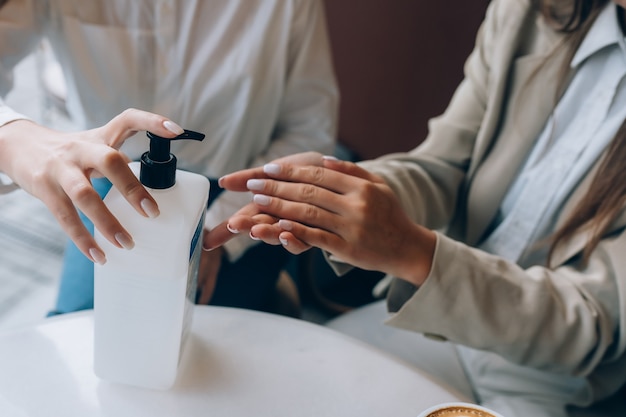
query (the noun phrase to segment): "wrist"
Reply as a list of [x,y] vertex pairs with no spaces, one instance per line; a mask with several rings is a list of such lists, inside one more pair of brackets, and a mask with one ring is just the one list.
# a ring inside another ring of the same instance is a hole
[[411,244],[407,246],[408,250],[404,253],[403,260],[398,264],[399,268],[398,273],[393,275],[412,284],[417,287],[421,286],[430,274],[437,242],[437,234],[431,230],[415,224],[414,232],[410,234]]
[[34,123],[26,119],[17,119],[0,126],[0,170],[10,176],[12,171],[11,165],[16,159],[16,152],[20,152],[18,148],[17,151],[15,144],[24,144],[23,126],[34,125]]

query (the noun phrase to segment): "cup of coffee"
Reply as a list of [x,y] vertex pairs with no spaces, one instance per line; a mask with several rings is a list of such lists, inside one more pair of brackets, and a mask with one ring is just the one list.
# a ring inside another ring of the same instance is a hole
[[449,403],[443,403],[429,408],[421,412],[417,417],[504,417],[499,414],[486,408],[475,404],[462,402],[453,402]]

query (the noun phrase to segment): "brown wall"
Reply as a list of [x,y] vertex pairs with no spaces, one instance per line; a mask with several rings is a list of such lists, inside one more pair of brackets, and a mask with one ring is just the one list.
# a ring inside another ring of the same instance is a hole
[[462,65],[473,46],[476,32],[484,15],[488,0],[433,0],[429,1],[407,0],[325,0],[326,9],[336,71],[342,96],[340,110],[339,141],[362,158],[372,158],[388,152],[409,150],[423,140],[427,131],[427,120],[443,111],[454,90],[462,78]]

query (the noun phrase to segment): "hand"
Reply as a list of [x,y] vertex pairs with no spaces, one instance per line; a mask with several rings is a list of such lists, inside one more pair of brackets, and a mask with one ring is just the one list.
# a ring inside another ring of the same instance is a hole
[[69,133],[55,131],[25,120],[14,121],[0,128],[0,168],[22,188],[45,203],[65,232],[88,258],[101,264],[107,261],[105,255],[80,220],[76,208],[80,209],[94,224],[111,243],[118,247],[133,248],[132,238],[109,211],[91,185],[90,176],[105,176],[116,186],[132,206],[143,216],[156,217],[159,213],[156,202],[135,177],[128,166],[128,158],[118,150],[125,140],[138,131],[147,130],[164,137],[173,137],[182,132],[180,127],[162,116],[133,109],[128,109],[103,126],[92,130]]
[[199,304],[208,304],[213,294],[216,285],[218,273],[221,266],[222,257],[224,253],[223,248],[219,247],[209,251],[203,250],[201,256],[198,277],[198,297],[196,302]]
[[[281,220],[251,225],[250,232],[256,237],[271,243],[276,240],[277,229],[281,230],[278,234],[278,240],[290,252],[298,254],[312,246],[318,247],[329,252],[336,258],[360,268],[385,272],[420,286],[430,272],[436,241],[435,233],[412,222],[405,213],[393,192],[380,177],[374,175],[352,163],[329,159],[323,159],[324,167],[283,164],[269,164],[264,167],[265,174],[273,179],[262,179],[258,176],[247,182],[248,188],[255,194],[254,200],[259,212]],[[231,217],[230,224],[235,223]]]
[[[235,213],[229,220],[222,223],[204,234],[203,247],[206,249],[216,248],[224,244],[238,234],[242,232],[249,233],[252,226],[258,224],[274,224],[279,220],[272,216],[267,215],[258,209],[257,205],[250,203]],[[269,178],[263,170],[263,166],[239,171],[227,175],[220,178],[219,183],[220,187],[233,191],[248,192],[247,182],[249,179],[264,178]],[[315,152],[304,152],[276,159],[271,163],[288,163],[294,165],[303,165],[322,166],[323,158],[322,154]],[[267,235],[265,242],[276,245],[280,244],[278,236],[282,229],[275,227],[275,239],[269,239]]]

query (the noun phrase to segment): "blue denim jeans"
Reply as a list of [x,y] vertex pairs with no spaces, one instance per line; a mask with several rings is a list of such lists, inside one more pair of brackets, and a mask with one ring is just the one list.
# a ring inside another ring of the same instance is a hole
[[[290,254],[280,246],[273,246],[260,243],[250,248],[235,262],[230,262],[227,257],[223,257],[214,293],[210,304],[215,305],[245,308],[257,310],[266,310],[274,292],[280,271],[284,268],[290,258]],[[69,240],[66,247],[60,281],[60,285],[55,308],[49,315],[60,314],[93,308],[94,286],[93,263]],[[105,179],[93,179],[93,187],[103,198],[111,187],[111,183]],[[222,191],[215,180],[211,180],[208,207]],[[87,228],[93,233],[94,227],[90,220],[80,213],[80,217]]]

